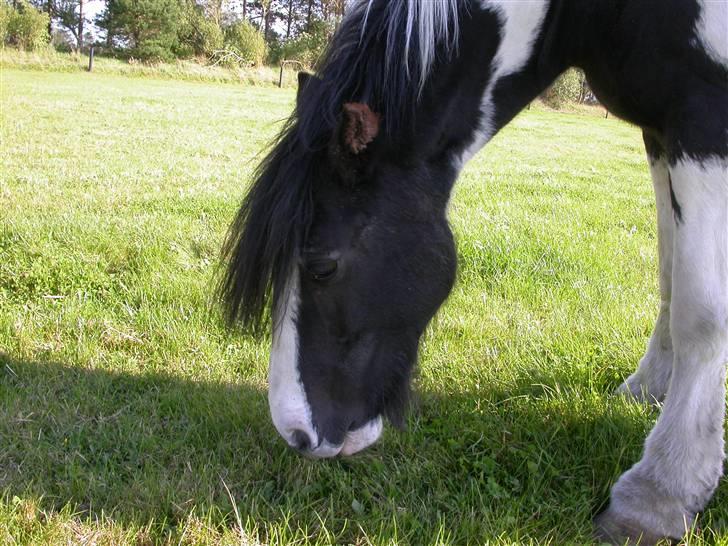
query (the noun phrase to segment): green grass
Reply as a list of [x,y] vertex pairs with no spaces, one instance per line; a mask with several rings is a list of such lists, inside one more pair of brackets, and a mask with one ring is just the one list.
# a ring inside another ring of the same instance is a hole
[[[607,502],[609,485],[640,456],[642,440],[658,414],[650,407],[630,404],[609,394],[634,368],[643,351],[658,309],[654,207],[639,132],[598,113],[562,114],[534,108],[518,118],[468,165],[457,187],[449,212],[460,249],[459,283],[423,338],[414,406],[405,432],[387,430],[380,444],[354,458],[311,462],[286,449],[269,421],[265,391],[268,341],[226,332],[209,299],[221,241],[263,147],[291,108],[294,91],[95,74],[19,71],[2,69],[0,212],[0,542],[28,544],[90,543],[105,544],[582,544],[590,542],[591,516]],[[704,531],[690,543],[728,543],[725,482],[699,522]]]
[[[93,72],[100,74],[124,75],[130,77],[169,79],[226,83],[240,83],[248,85],[273,86],[279,84],[280,72],[278,67],[265,66],[253,67],[227,68],[217,65],[213,66],[203,59],[178,60],[172,63],[143,63],[132,59],[124,60],[96,55],[94,59]],[[87,72],[89,64],[88,55],[58,52],[50,47],[28,52],[9,47],[0,47],[0,70],[5,69],[30,70],[57,72]],[[282,84],[286,87],[295,86],[297,81],[295,70],[285,68]]]

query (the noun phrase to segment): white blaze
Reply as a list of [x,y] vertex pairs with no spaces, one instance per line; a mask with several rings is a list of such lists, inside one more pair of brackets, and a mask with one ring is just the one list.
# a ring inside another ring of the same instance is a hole
[[272,345],[269,366],[269,407],[274,425],[283,438],[290,444],[294,444],[292,436],[295,430],[299,430],[307,434],[314,447],[318,444],[318,437],[313,425],[311,409],[307,401],[305,392],[298,368],[298,336],[296,321],[299,304],[299,274],[295,271],[290,277],[284,293],[280,299],[273,315]]
[[339,454],[351,455],[367,447],[377,441],[383,429],[382,418],[378,417],[356,430],[348,432],[343,443],[339,445],[334,445],[320,438],[313,423],[312,411],[307,399],[299,369],[299,340],[296,322],[300,301],[298,272],[294,271],[291,275],[283,295],[278,302],[273,318],[272,345],[269,366],[269,407],[274,426],[288,444],[295,447],[294,432],[300,431],[308,435],[312,447],[308,454],[318,458],[332,457]]

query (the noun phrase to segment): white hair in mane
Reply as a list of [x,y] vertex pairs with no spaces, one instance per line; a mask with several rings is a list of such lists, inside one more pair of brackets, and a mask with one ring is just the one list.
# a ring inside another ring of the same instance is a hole
[[[435,59],[438,44],[444,43],[448,52],[456,47],[459,35],[459,25],[458,16],[459,0],[389,0],[386,7],[387,21],[386,37],[388,46],[396,43],[397,36],[405,27],[405,52],[400,51],[395,47],[388,47],[387,65],[394,66],[401,62],[401,58],[395,58],[404,54],[406,72],[408,77],[412,76],[410,64],[410,54],[413,48],[417,48],[415,54],[418,61],[416,77],[420,90],[424,85],[429,71]],[[362,35],[366,28],[370,9],[377,0],[355,0],[352,4],[352,16],[361,10],[365,10],[362,28]]]

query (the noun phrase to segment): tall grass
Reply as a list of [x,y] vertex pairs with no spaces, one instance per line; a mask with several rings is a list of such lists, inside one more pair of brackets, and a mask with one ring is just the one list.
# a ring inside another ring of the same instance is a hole
[[[614,119],[549,111],[536,105],[518,118],[466,166],[453,196],[449,215],[458,243],[459,273],[454,291],[423,337],[414,403],[406,432],[386,430],[381,442],[357,458],[310,461],[289,451],[270,424],[265,393],[269,340],[226,331],[209,299],[220,246],[263,148],[292,107],[294,90],[126,77],[100,73],[57,73],[2,69],[0,175],[0,544],[354,544],[359,545],[588,544],[592,515],[607,503],[610,484],[640,456],[642,441],[658,414],[652,407],[630,404],[610,394],[638,363],[658,311],[655,212],[639,131]],[[690,544],[728,544],[726,487],[725,482],[701,519],[702,536],[690,538]]]
[[[124,60],[101,56],[95,56],[93,67],[94,73],[140,77],[223,83],[240,83],[248,85],[271,86],[279,84],[280,68],[265,66],[238,68],[231,68],[211,65],[204,60],[179,60],[174,63],[158,63],[148,64],[132,60]],[[66,53],[58,52],[49,47],[34,51],[23,51],[7,47],[0,52],[0,69],[13,69],[58,72],[78,72],[87,71],[89,63],[88,56],[75,53]],[[287,87],[295,86],[297,81],[294,70],[288,68],[284,70],[283,85]]]

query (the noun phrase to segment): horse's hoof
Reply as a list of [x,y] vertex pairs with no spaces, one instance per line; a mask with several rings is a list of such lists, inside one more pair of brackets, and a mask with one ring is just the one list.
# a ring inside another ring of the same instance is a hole
[[647,387],[636,382],[632,385],[628,379],[618,387],[614,392],[615,395],[624,397],[627,401],[639,404],[643,404],[658,405],[661,401],[664,395],[658,397],[650,393]]
[[642,529],[636,522],[624,519],[617,516],[609,507],[598,515],[594,518],[594,534],[597,541],[615,546],[648,546],[678,544],[681,540],[673,538],[660,536],[647,530]]
[[623,397],[627,400],[631,402],[639,403],[643,401],[643,396],[641,391],[636,393],[632,391],[628,381],[625,381],[614,391],[614,395]]

